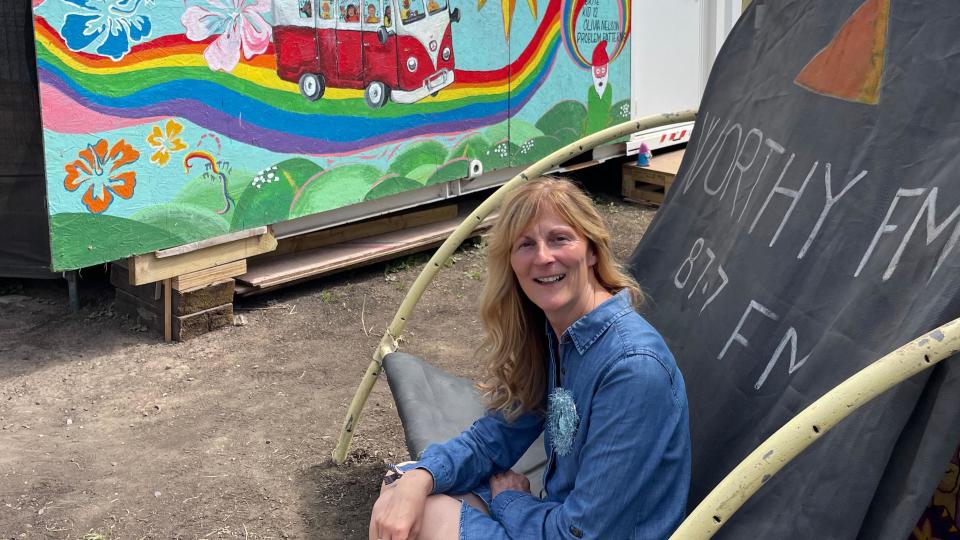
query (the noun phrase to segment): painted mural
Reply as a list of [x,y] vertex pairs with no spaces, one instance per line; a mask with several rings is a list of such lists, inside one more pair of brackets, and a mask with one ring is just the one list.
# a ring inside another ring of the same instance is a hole
[[477,160],[485,171],[528,164],[583,135],[629,119],[630,0],[529,0],[518,8],[516,1],[456,0],[33,0],[54,270],[78,268],[256,226],[284,221],[464,177]]

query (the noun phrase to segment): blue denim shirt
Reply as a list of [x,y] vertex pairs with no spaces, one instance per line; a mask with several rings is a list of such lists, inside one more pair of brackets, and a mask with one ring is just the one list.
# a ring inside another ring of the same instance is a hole
[[[544,474],[545,498],[512,490],[499,493],[489,504],[490,517],[464,504],[461,511],[461,538],[564,539],[666,539],[679,524],[684,515],[690,477],[690,444],[687,403],[683,379],[661,335],[631,308],[627,291],[622,291],[571,325],[559,340],[560,385],[573,393],[579,420],[571,451],[562,457],[554,453],[549,431],[544,441],[548,461]],[[509,423],[498,413],[487,413],[462,434],[442,444],[428,447],[414,467],[424,468],[434,476],[434,493],[464,493],[486,485],[491,475],[509,469],[544,429],[543,414],[528,413]],[[553,349],[548,365],[548,395],[555,385]],[[548,328],[548,338],[554,340],[554,333]]]

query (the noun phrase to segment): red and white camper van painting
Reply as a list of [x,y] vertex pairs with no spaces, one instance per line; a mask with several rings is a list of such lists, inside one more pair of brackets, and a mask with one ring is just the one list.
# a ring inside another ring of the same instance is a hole
[[454,82],[454,54],[450,23],[460,20],[459,8],[450,10],[447,0],[275,0],[273,4],[274,36],[278,74],[281,79],[298,83],[302,95],[309,100],[321,99],[326,87],[364,89],[365,102],[372,108],[382,107],[388,99],[397,103],[413,103],[429,95],[434,95]]

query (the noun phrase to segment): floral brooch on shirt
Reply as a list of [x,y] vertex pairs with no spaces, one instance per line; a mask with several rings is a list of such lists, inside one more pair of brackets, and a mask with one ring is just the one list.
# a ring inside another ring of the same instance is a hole
[[561,387],[556,387],[548,397],[547,429],[552,441],[555,452],[560,456],[565,456],[571,452],[573,441],[579,422],[579,418],[572,392]]

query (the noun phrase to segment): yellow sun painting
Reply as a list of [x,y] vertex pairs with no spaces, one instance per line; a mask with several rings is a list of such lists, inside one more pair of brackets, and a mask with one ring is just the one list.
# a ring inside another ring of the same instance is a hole
[[[514,13],[517,0],[500,0],[502,8],[503,25],[505,40],[509,41],[510,32],[513,14]],[[538,16],[538,11],[537,0],[527,0],[527,4],[535,21]],[[479,11],[486,4],[486,0],[478,0],[477,10]]]

